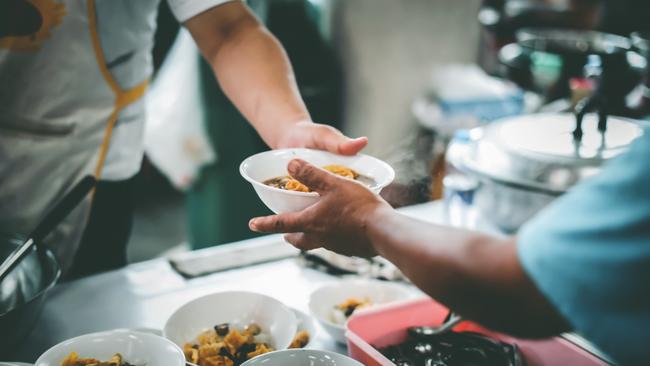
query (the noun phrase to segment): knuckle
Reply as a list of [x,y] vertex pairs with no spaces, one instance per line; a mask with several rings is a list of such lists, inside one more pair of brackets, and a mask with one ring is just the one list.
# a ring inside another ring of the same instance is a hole
[[278,219],[274,221],[273,226],[275,230],[279,231],[283,231],[286,226],[283,220],[278,218]]

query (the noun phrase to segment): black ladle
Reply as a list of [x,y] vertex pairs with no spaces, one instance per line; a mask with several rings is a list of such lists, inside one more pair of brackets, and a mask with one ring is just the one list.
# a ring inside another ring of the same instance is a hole
[[442,325],[436,327],[424,326],[420,326],[410,327],[408,330],[409,335],[416,337],[429,337],[446,333],[454,328],[458,324],[464,320],[460,315],[450,312],[447,318]]
[[83,199],[96,185],[96,179],[91,176],[86,176],[79,182],[66,194],[40,222],[23,243],[15,250],[9,256],[0,266],[0,283],[4,279],[19,262],[28,254],[33,247],[50,233]]

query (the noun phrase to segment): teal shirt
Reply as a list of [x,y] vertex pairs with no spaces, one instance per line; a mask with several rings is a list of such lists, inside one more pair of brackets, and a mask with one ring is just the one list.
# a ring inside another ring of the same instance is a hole
[[586,181],[555,201],[522,228],[518,240],[519,258],[525,270],[537,286],[579,333],[622,365],[650,365],[650,131],[646,130],[643,136],[635,141],[628,152],[610,162],[599,175]]

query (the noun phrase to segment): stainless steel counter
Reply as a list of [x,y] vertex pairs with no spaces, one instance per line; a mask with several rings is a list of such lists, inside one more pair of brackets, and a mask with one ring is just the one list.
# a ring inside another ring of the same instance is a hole
[[[50,293],[37,326],[17,350],[11,361],[34,362],[38,356],[53,345],[66,339],[87,333],[118,328],[146,328],[161,329],[174,310],[191,299],[216,291],[237,290],[253,291],[273,296],[288,305],[304,312],[308,312],[307,305],[310,292],[322,285],[339,279],[336,277],[301,266],[295,258],[229,270],[188,280],[177,273],[164,258],[130,265],[122,269],[105,273],[58,285]],[[443,208],[435,203],[410,207],[402,210],[407,215],[440,222]],[[312,347],[346,353],[345,346],[336,343],[320,328]],[[231,248],[255,246],[261,243],[281,240],[281,236],[274,235],[240,242],[232,245]]]
[[[144,328],[161,329],[174,310],[191,299],[216,291],[237,290],[254,291],[272,296],[290,306],[307,313],[308,299],[311,292],[322,285],[339,280],[339,278],[301,266],[295,257],[278,261],[233,269],[191,279],[184,278],[175,271],[166,259],[158,259],[130,265],[125,268],[58,285],[51,291],[38,324],[22,345],[18,347],[11,361],[34,362],[38,356],[54,344],[82,334],[118,328]],[[438,202],[408,207],[400,210],[403,214],[436,223],[444,222],[444,206]],[[345,346],[337,343],[320,328],[311,347],[346,353]],[[239,249],[282,240],[281,236],[273,235],[236,243],[224,248],[216,247],[202,251]],[[490,227],[479,223],[476,227],[483,230],[492,231]],[[580,337],[573,341],[581,342]]]

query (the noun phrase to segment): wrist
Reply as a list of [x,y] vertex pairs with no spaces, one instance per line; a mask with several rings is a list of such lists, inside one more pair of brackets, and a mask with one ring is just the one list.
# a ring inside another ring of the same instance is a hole
[[311,118],[307,115],[301,115],[296,117],[288,119],[284,119],[283,122],[276,123],[275,126],[276,135],[270,146],[274,149],[297,147],[302,147],[304,144],[303,138],[295,129],[300,126],[312,124]]
[[396,212],[391,206],[384,202],[380,202],[364,216],[362,223],[363,232],[364,236],[368,239],[372,246],[374,251],[379,255],[382,255],[382,242],[381,238],[384,237],[382,232],[389,224]]

